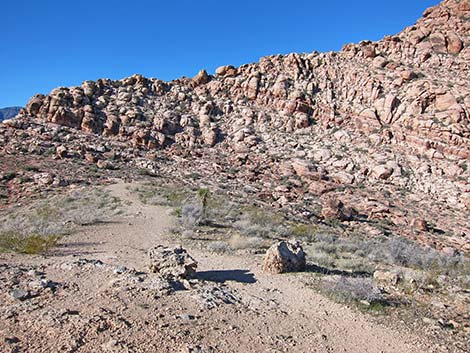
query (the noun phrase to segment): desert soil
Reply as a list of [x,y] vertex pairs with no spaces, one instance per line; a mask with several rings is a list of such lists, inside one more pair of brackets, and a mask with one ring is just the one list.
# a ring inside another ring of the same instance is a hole
[[10,267],[10,274],[20,280],[40,274],[56,285],[54,291],[44,291],[38,296],[22,301],[15,299],[8,293],[1,293],[2,308],[0,326],[0,351],[5,352],[269,352],[424,352],[437,351],[435,347],[423,337],[409,330],[404,323],[379,324],[370,314],[361,312],[354,308],[332,302],[305,285],[301,278],[310,274],[268,275],[261,272],[262,255],[220,255],[189,248],[189,252],[198,262],[198,279],[189,281],[184,289],[167,294],[156,295],[151,289],[153,274],[149,274],[146,263],[148,249],[159,244],[174,246],[179,243],[169,232],[174,220],[168,208],[142,204],[134,193],[129,191],[130,184],[119,183],[109,186],[110,191],[126,203],[126,212],[105,223],[81,228],[79,232],[67,237],[60,249],[46,256],[0,255],[0,265]]

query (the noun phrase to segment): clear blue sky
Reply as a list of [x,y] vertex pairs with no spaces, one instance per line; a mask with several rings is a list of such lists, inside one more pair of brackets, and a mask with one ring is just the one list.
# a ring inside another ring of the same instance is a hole
[[343,44],[367,39],[378,40],[386,34],[393,34],[414,23],[426,8],[437,4],[439,0],[397,0],[391,1],[369,0],[344,1],[284,0],[242,0],[234,1],[212,0],[132,0],[128,1],[110,0],[0,0],[0,107],[18,105],[23,106],[31,96],[37,93],[47,93],[55,87],[78,85],[83,81],[101,78],[119,79],[137,73],[166,80],[195,75],[202,67],[213,73],[216,67],[226,64],[239,65],[256,61],[262,56],[281,53],[339,50]]

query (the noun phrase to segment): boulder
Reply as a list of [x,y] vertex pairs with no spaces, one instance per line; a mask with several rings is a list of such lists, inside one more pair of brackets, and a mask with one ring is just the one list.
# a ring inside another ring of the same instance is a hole
[[377,54],[376,53],[375,45],[368,45],[363,48],[362,49],[362,53],[365,58],[372,58],[376,57]]
[[33,175],[33,180],[34,180],[36,184],[38,184],[42,186],[50,185],[53,183],[54,179],[54,175],[50,173],[45,172],[43,173],[38,173]]
[[351,174],[347,172],[338,172],[336,173],[331,175],[331,179],[337,183],[342,184],[353,184],[355,179],[354,175]]
[[295,241],[281,241],[271,246],[266,253],[263,266],[263,271],[275,274],[289,272],[297,272],[305,269],[306,261],[305,254],[299,242]]
[[437,95],[436,98],[435,106],[438,111],[445,111],[451,107],[458,103],[456,99],[451,93],[448,92],[444,94]]
[[111,162],[107,160],[98,160],[96,164],[99,169],[106,169],[111,170],[115,169],[115,167],[112,162]]
[[383,57],[382,56],[379,56],[375,57],[372,63],[373,67],[378,68],[383,68],[387,65],[388,61]]
[[395,272],[377,270],[377,271],[374,272],[373,277],[375,282],[379,284],[388,285],[397,285],[400,280],[401,279],[399,274]]
[[259,91],[259,86],[260,80],[258,75],[255,75],[248,80],[247,91],[247,97],[250,99],[256,99]]
[[414,71],[410,70],[405,70],[400,73],[401,78],[406,81],[410,81],[416,78],[417,76],[417,75]]
[[201,70],[192,80],[193,86],[196,87],[209,82],[210,81],[210,77],[206,71],[207,70]]
[[324,219],[337,219],[341,221],[348,221],[352,220],[356,212],[353,208],[347,207],[340,200],[335,197],[327,197],[323,203],[322,210],[321,214]]
[[35,96],[27,103],[26,107],[26,111],[29,115],[33,116],[39,113],[40,109],[44,102],[45,96],[40,94]]
[[308,190],[311,194],[318,195],[322,195],[335,190],[339,185],[332,182],[320,180],[316,180],[318,181],[312,181],[308,186]]
[[225,65],[227,66],[222,66],[217,68],[216,70],[216,74],[220,76],[228,76],[226,77],[236,76],[237,72],[237,69],[231,65]]
[[213,147],[217,142],[218,135],[217,133],[217,129],[207,128],[206,128],[202,130],[202,138],[205,144],[211,147]]
[[447,51],[446,42],[446,38],[443,34],[439,32],[434,32],[436,33],[432,33],[429,37],[430,42],[434,51],[445,53]]
[[193,277],[196,273],[197,263],[187,252],[184,248],[180,247],[172,248],[165,247],[161,245],[152,248],[148,251],[149,263],[149,268],[151,272],[157,273],[164,277],[180,279],[185,279]]
[[62,145],[61,145],[56,148],[56,154],[57,158],[63,159],[61,158],[66,158],[68,154],[68,151],[66,147]]
[[412,228],[415,230],[426,232],[429,230],[429,226],[427,222],[425,220],[418,218],[414,218],[411,223]]
[[452,33],[447,34],[447,48],[448,52],[455,55],[459,54],[462,50],[463,49],[463,45],[462,41],[456,33],[450,32]]
[[312,172],[313,170],[314,172],[314,165],[310,162],[306,160],[300,159],[296,159],[292,160],[292,167],[297,175],[300,177],[307,177],[311,176]]
[[372,169],[372,176],[376,177],[374,178],[385,180],[389,178],[393,173],[393,168],[390,167],[385,165],[378,165]]
[[14,299],[22,301],[27,299],[31,298],[31,295],[29,291],[21,289],[14,289],[10,292],[10,296]]

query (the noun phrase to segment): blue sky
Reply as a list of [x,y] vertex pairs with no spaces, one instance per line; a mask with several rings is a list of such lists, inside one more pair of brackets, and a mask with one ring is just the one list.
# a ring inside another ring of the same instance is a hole
[[69,1],[65,0],[0,0],[0,107],[26,104],[29,98],[36,93],[47,93],[55,87],[79,85],[82,81],[103,78],[119,79],[137,73],[166,80],[195,75],[202,67],[213,73],[216,67],[226,64],[238,65],[257,61],[262,56],[281,53],[339,50],[343,44],[368,39],[377,40],[387,34],[393,34],[414,23],[426,8],[437,4],[439,0],[401,0],[387,1],[367,0],[345,1],[333,0],[325,1],[301,0],[278,1],[274,0],[241,0],[237,1],[195,0],[134,0],[130,1],[92,0]]

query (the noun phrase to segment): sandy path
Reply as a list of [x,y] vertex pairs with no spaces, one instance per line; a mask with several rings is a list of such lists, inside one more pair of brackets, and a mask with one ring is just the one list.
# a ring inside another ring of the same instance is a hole
[[[39,334],[46,332],[49,338],[61,337],[64,342],[57,346],[57,351],[84,352],[108,351],[127,352],[198,352],[194,347],[201,346],[201,352],[430,352],[432,348],[424,346],[420,338],[402,329],[393,329],[378,325],[366,315],[328,300],[305,286],[299,277],[307,274],[285,275],[265,275],[260,270],[261,257],[216,255],[193,249],[187,249],[199,263],[199,278],[221,286],[235,295],[240,303],[221,305],[210,310],[201,306],[193,290],[178,291],[171,295],[155,299],[134,290],[132,285],[116,286],[119,280],[109,272],[88,272],[81,270],[72,275],[57,264],[76,258],[98,259],[111,266],[124,266],[145,272],[146,252],[149,247],[159,244],[177,245],[166,235],[173,222],[167,208],[143,205],[127,188],[126,184],[117,184],[109,187],[113,195],[128,203],[125,214],[106,224],[90,227],[68,238],[66,251],[60,256],[47,258],[49,274],[59,282],[72,283],[78,288],[75,296],[59,295],[45,307],[46,313],[34,311],[29,317],[37,321],[18,327],[14,324],[6,328],[0,324],[0,333],[17,336],[29,342],[26,351],[56,351],[47,347],[51,340],[35,342],[28,332]],[[58,327],[50,323],[57,319],[58,313],[76,310],[80,313],[76,319],[69,314]],[[93,320],[110,322],[103,331],[97,330]]]

